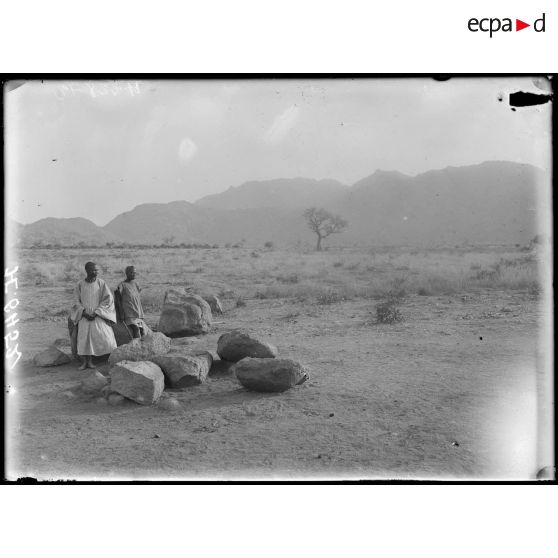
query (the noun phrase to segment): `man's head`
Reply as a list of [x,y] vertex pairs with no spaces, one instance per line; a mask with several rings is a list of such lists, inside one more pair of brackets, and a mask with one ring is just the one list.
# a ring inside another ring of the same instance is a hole
[[96,278],[98,274],[98,265],[93,262],[88,262],[85,264],[85,268],[87,275],[87,277],[90,279]]
[[136,273],[135,267],[133,266],[127,266],[125,270],[126,277],[128,280],[132,280],[135,279]]

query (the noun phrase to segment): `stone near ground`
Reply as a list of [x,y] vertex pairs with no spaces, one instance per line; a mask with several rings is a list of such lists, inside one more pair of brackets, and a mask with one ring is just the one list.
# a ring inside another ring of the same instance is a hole
[[125,401],[125,397],[117,393],[110,393],[108,396],[107,400],[109,404],[113,406],[121,404]]
[[213,314],[223,314],[223,309],[221,303],[219,299],[216,295],[212,294],[213,295],[203,296],[203,298],[209,305]]
[[161,399],[158,405],[158,408],[169,411],[176,411],[182,409],[182,406],[178,400],[174,398],[167,398]]
[[33,361],[34,365],[40,367],[49,367],[63,365],[71,362],[71,357],[53,345],[52,345],[45,350],[38,353],[34,356]]
[[244,330],[237,329],[222,335],[218,338],[217,353],[221,359],[232,362],[236,362],[246,357],[257,358],[274,358],[278,355],[278,351],[276,347],[269,343],[260,341]]
[[132,361],[139,361],[148,360],[152,357],[158,355],[165,354],[170,350],[171,344],[171,340],[161,332],[153,332],[143,337],[135,339],[126,344],[116,348],[110,355],[108,362],[111,366],[123,360]]
[[245,358],[238,362],[234,367],[234,373],[241,384],[249,390],[261,392],[281,392],[289,389],[294,386],[304,383],[309,377],[308,369],[297,362],[289,359],[279,359]]
[[157,402],[164,390],[164,375],[160,368],[152,362],[144,361],[121,361],[110,370],[111,382],[111,390],[121,395],[138,403],[145,405],[150,405]]
[[158,326],[159,331],[171,337],[185,337],[209,332],[212,320],[212,313],[209,304],[199,296],[188,292],[184,289],[173,288],[168,290],[165,294],[162,311]]
[[103,395],[104,390],[106,389],[109,383],[109,379],[99,372],[95,370],[87,371],[83,380],[79,386],[79,390],[82,394],[87,395]]
[[193,354],[188,354],[181,352],[172,351],[166,355],[162,355],[154,357],[150,360],[159,366],[163,372],[166,385],[171,388],[183,388],[201,384],[206,380],[213,360],[210,353],[205,351],[201,351]]

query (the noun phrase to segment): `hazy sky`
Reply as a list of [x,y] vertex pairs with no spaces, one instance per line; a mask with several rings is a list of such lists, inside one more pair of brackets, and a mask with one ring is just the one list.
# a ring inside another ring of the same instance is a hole
[[193,201],[247,181],[290,177],[333,178],[349,185],[379,169],[396,170],[412,175],[432,169],[478,163],[487,160],[507,160],[533,164],[549,170],[551,163],[550,105],[510,110],[507,100],[510,92],[520,89],[541,93],[529,78],[464,78],[441,82],[421,78],[401,79],[143,81],[60,81],[30,82],[5,93],[6,121],[6,160],[9,216],[24,224],[46,217],[85,217],[102,226],[123,211],[145,202]]

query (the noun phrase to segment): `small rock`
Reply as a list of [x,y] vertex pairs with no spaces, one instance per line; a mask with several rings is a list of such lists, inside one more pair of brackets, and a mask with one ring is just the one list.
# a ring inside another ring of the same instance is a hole
[[166,399],[161,399],[158,405],[158,407],[164,410],[171,411],[173,411],[180,410],[182,407],[180,403],[177,399],[173,398],[164,398]]
[[161,437],[157,434],[153,434],[155,435],[152,437],[157,439]]
[[60,350],[55,346],[51,345],[50,347],[34,356],[33,361],[34,365],[40,367],[49,367],[63,365],[71,362],[71,358],[65,353]]
[[103,389],[107,387],[109,382],[108,378],[106,377],[96,370],[89,371],[81,383],[79,389],[83,394],[90,395],[103,394]]
[[459,447],[460,445],[457,441],[453,441],[452,444],[452,446]]
[[203,298],[209,305],[213,314],[223,314],[223,311],[221,303],[219,299],[216,295],[212,294],[214,295],[204,296]]
[[144,405],[150,405],[157,402],[161,395],[164,389],[164,375],[160,368],[152,362],[142,361],[137,362],[133,361],[121,361],[111,369],[110,373],[111,377],[111,389],[127,398]]
[[329,415],[330,419],[332,417],[334,417],[334,413],[330,413]]
[[269,343],[260,341],[244,330],[237,329],[220,336],[218,340],[217,353],[221,359],[232,362],[237,362],[246,357],[257,358],[275,358],[278,354],[277,348]]
[[267,392],[281,392],[303,383],[309,378],[308,370],[300,364],[290,359],[252,358],[247,357],[236,363],[234,370],[236,377],[243,386],[252,391]]
[[126,399],[121,395],[117,393],[111,393],[108,397],[108,403],[113,406],[123,403]]

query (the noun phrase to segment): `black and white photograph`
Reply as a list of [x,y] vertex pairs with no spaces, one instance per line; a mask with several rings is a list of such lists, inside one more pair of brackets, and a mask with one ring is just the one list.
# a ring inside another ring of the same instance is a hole
[[296,76],[145,77],[12,79],[3,84],[5,211],[4,313],[5,327],[5,473],[7,480],[76,481],[525,481],[555,480],[554,435],[552,236],[552,80],[543,76]]

